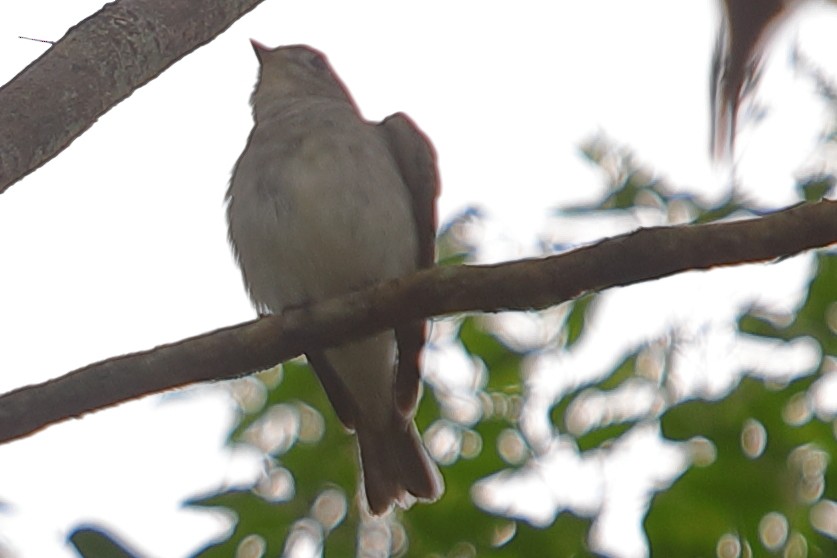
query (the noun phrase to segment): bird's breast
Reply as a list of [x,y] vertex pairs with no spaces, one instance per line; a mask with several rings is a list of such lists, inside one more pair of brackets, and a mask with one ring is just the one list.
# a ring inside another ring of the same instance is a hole
[[341,126],[332,124],[315,127],[315,131],[303,134],[276,134],[258,156],[245,176],[251,176],[248,184],[233,184],[230,212],[231,234],[252,297],[256,303],[273,311],[357,290],[382,280],[408,274],[417,268],[418,243],[408,191],[386,146],[368,126]]

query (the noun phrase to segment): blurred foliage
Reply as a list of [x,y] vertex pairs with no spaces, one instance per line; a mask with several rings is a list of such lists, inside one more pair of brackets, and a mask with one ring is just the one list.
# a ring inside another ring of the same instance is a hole
[[661,419],[664,436],[684,441],[697,436],[712,442],[716,455],[710,463],[690,469],[674,486],[656,497],[645,524],[651,543],[653,556],[711,556],[723,534],[734,536],[760,556],[778,548],[765,548],[764,522],[769,513],[778,513],[786,520],[788,533],[796,534],[796,540],[803,540],[809,556],[837,556],[835,540],[814,529],[810,519],[813,507],[836,496],[837,474],[834,467],[828,467],[830,456],[837,455],[837,447],[832,422],[819,420],[801,408],[816,377],[800,378],[780,390],[754,378],[745,378],[729,396],[719,401],[692,401],[673,407]]
[[[229,534],[193,554],[201,558],[280,556],[304,539],[317,546],[324,557],[368,556],[496,557],[597,555],[594,526],[606,502],[591,506],[558,505],[549,520],[536,522],[511,505],[487,508],[477,495],[486,479],[506,479],[531,472],[557,442],[570,445],[579,460],[597,461],[645,425],[659,425],[662,436],[681,452],[688,467],[656,485],[649,497],[644,527],[653,556],[837,556],[837,474],[830,462],[837,453],[834,416],[818,405],[818,394],[837,375],[837,255],[824,249],[815,253],[809,284],[792,315],[777,315],[768,308],[741,308],[734,327],[739,337],[789,341],[806,337],[821,349],[816,369],[778,385],[743,370],[731,391],[708,400],[701,392],[682,393],[671,383],[679,346],[675,323],[667,336],[642,341],[616,359],[606,373],[563,386],[537,416],[526,418],[530,400],[545,396],[528,376],[538,357],[572,351],[590,334],[602,296],[595,293],[532,316],[555,330],[538,346],[526,346],[508,336],[500,321],[472,315],[440,320],[428,352],[444,348],[464,355],[474,381],[449,386],[433,378],[417,410],[416,421],[430,447],[440,432],[450,437],[443,451],[434,451],[447,485],[442,499],[430,505],[420,504],[377,520],[361,513],[357,495],[358,471],[354,438],[341,427],[313,373],[300,360],[231,384],[241,410],[228,444],[254,446],[265,456],[263,477],[253,486],[225,488],[189,501],[190,506],[224,511],[232,518]],[[761,213],[733,188],[722,200],[709,201],[673,188],[642,166],[631,151],[600,135],[583,144],[581,154],[601,171],[607,188],[597,201],[555,213],[586,218],[654,211],[662,224],[700,223]],[[478,260],[487,215],[471,208],[443,227],[437,246],[441,266]],[[834,176],[815,174],[799,180],[799,200],[817,200],[833,188]],[[549,432],[537,435],[531,425],[541,419]],[[649,470],[659,457],[646,455]],[[639,394],[651,394],[642,405]]]
[[832,356],[837,355],[837,335],[835,335],[835,327],[837,320],[837,256],[833,253],[821,252],[817,256],[814,274],[803,303],[787,325],[780,325],[784,317],[772,315],[768,310],[752,309],[738,320],[740,331],[760,336],[789,340],[803,336],[813,337],[820,345],[825,353]]
[[805,177],[803,181],[799,182],[797,186],[802,193],[804,200],[810,202],[819,201],[834,191],[834,187],[837,182],[834,175],[825,173],[827,174],[818,174]]
[[[815,339],[821,351],[817,372],[780,386],[745,374],[739,385],[719,400],[671,401],[659,419],[664,438],[682,442],[693,464],[669,489],[659,491],[652,501],[644,524],[652,556],[837,556],[837,474],[830,464],[837,452],[833,411],[816,407],[818,389],[835,378],[837,351],[837,253],[820,251],[801,305],[791,316],[776,314],[767,308],[744,308],[738,322],[738,332],[768,339],[790,341],[804,337]],[[595,137],[582,147],[582,154],[602,169],[611,190],[601,202],[561,211],[585,213],[654,207],[671,219],[694,223],[708,222],[743,213],[758,214],[734,189],[721,201],[709,205],[691,196],[675,193],[661,180],[637,168],[634,155],[628,150],[611,144],[606,138]],[[583,451],[605,446],[645,417],[628,418],[582,433],[576,440]],[[605,379],[596,382],[596,390],[612,390],[635,375],[642,346],[619,362]],[[814,202],[833,192],[835,176],[821,173],[802,178],[797,184],[801,199]],[[560,430],[566,430],[570,406],[590,387],[578,386],[564,395],[551,410],[552,423]],[[674,344],[666,348],[670,356]]]

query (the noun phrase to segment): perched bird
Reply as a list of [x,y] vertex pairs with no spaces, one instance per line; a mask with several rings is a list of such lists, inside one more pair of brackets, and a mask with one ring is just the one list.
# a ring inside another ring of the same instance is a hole
[[[376,124],[363,120],[349,92],[321,53],[307,46],[290,46],[271,49],[252,41],[260,66],[259,79],[251,99],[255,123],[247,144],[234,169],[227,197],[229,237],[251,299],[261,314],[274,313],[354,291],[431,266],[434,260],[438,176],[434,150],[426,137],[405,114],[397,113]],[[425,341],[425,321],[415,321],[355,342],[306,354],[341,422],[357,434],[366,497],[371,513],[384,514],[394,502],[405,507],[415,499],[433,500],[441,493],[441,476],[422,445],[413,418],[420,388],[419,356]]]
[[731,157],[734,145],[739,110],[744,99],[754,88],[758,80],[760,64],[766,47],[772,34],[804,0],[723,0],[722,20],[712,64],[710,89],[712,128],[711,152],[715,160]]

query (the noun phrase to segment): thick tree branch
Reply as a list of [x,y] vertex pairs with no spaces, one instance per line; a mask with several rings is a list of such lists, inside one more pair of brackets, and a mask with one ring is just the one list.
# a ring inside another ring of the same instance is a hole
[[21,178],[57,155],[107,111],[191,51],[213,39],[263,0],[191,0],[187,2],[167,0],[122,0],[109,4],[71,29],[46,52],[0,89],[0,152],[0,193]]
[[142,352],[93,364],[42,384],[24,387],[0,396],[0,442],[25,436],[53,423],[142,396],[198,382],[227,379],[262,370],[312,349],[345,341],[379,331],[405,319],[415,319],[467,311],[489,311],[541,309],[589,292],[665,277],[683,271],[776,259],[837,242],[837,200],[799,206],[756,219],[701,225],[642,229],[557,256],[491,265],[436,268],[312,306],[234,326]]

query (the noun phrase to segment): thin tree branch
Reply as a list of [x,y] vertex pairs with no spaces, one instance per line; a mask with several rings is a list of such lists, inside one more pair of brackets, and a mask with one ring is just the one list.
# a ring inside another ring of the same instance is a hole
[[167,0],[122,0],[106,4],[100,11],[79,23],[40,57],[0,89],[0,152],[0,194],[14,183],[58,154],[105,113],[140,87],[156,77],[172,64],[199,46],[209,42],[263,0],[191,0],[187,2]]
[[436,268],[304,308],[222,329],[161,347],[96,363],[45,383],[24,387],[0,396],[0,442],[19,438],[60,421],[135,398],[199,382],[229,379],[262,370],[310,350],[351,340],[392,326],[400,321],[461,312],[542,309],[590,292],[647,281],[685,271],[777,259],[837,242],[837,201],[801,205],[756,219],[712,224],[642,229],[559,255],[500,264]]

